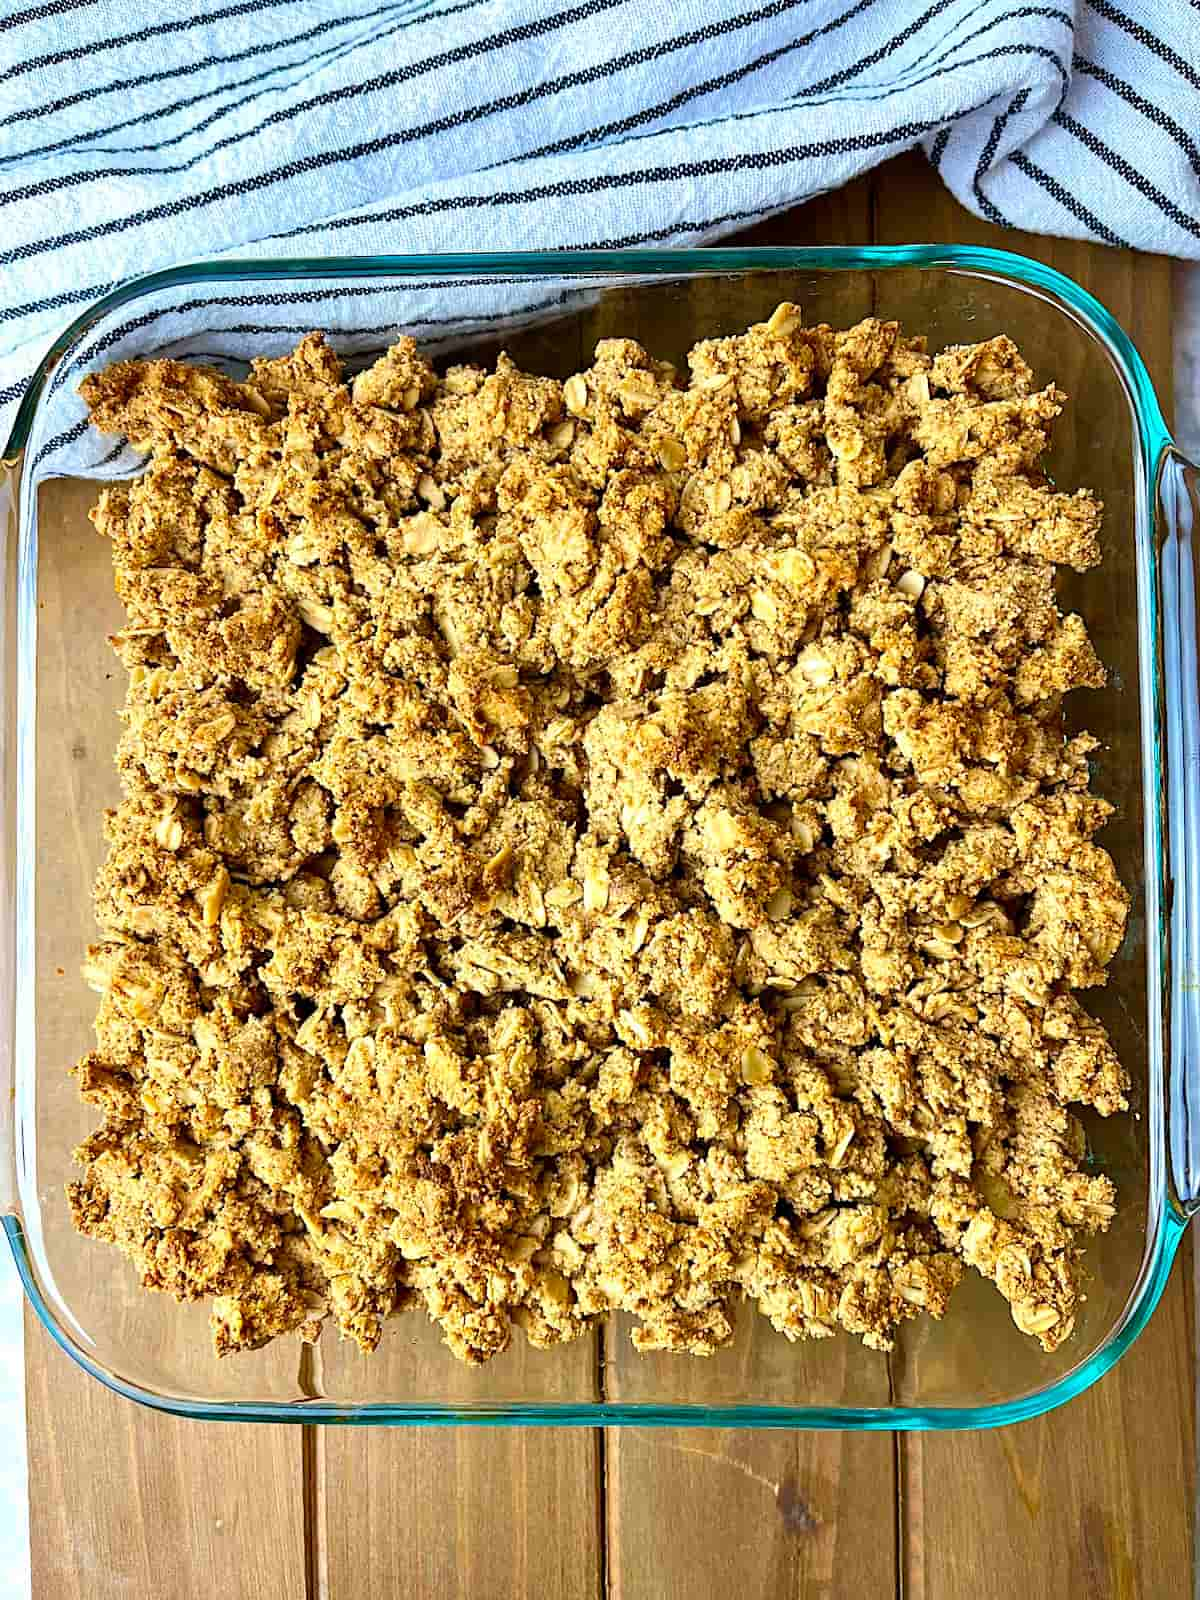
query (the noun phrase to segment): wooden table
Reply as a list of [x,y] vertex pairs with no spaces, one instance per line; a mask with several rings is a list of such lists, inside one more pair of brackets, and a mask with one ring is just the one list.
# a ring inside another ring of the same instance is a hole
[[[29,1316],[27,1359],[34,1600],[409,1600],[535,1600],[704,1600],[717,1596],[935,1600],[1171,1600],[1191,1593],[1194,1489],[1193,1330],[1190,1255],[1178,1264],[1151,1324],[1122,1363],[1083,1397],[1049,1417],[993,1434],[904,1436],[674,1430],[369,1430],[191,1424],[136,1408],[101,1389],[59,1353]],[[1023,250],[1063,269],[1094,291],[1132,334],[1165,401],[1171,383],[1171,266],[1165,259],[1000,231],[962,212],[915,154],[746,236],[751,243],[982,242]]]

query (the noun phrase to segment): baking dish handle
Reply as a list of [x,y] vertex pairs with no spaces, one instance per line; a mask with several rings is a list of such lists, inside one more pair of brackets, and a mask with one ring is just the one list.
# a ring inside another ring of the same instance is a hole
[[16,802],[17,798],[16,703],[17,572],[21,456],[0,461],[0,1214],[16,1210],[15,1044],[16,902]]
[[1177,1202],[1188,1216],[1200,1208],[1200,666],[1197,623],[1200,595],[1197,546],[1200,541],[1200,470],[1170,446],[1160,460],[1156,486],[1161,574],[1163,677],[1165,707],[1165,786],[1160,800],[1166,803],[1170,895],[1164,913],[1169,919],[1169,1065],[1168,1102],[1171,1174]]

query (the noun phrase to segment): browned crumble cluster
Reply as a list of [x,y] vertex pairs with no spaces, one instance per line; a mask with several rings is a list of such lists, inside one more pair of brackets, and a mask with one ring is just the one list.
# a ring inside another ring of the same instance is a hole
[[903,1319],[942,1312],[966,1265],[994,1280],[1019,1328],[1052,1350],[1073,1328],[1079,1236],[1109,1223],[1113,1186],[1088,1172],[1074,1102],[1120,1112],[1128,1082],[1104,1033],[1071,992],[1103,981],[1124,929],[1128,898],[1095,834],[1111,809],[1088,790],[1088,736],[1064,737],[1062,695],[1105,680],[1081,619],[1056,607],[1055,564],[1094,565],[1101,508],[1089,492],[1058,493],[1038,468],[1064,395],[1042,388],[1007,337],[939,353],[878,319],[835,333],[782,304],[766,324],[694,347],[687,381],[630,340],[602,340],[590,368],[561,383],[514,367],[433,369],[407,338],[349,384],[318,334],[239,382],[176,362],[120,363],[83,384],[94,422],[151,453],[144,477],[103,493],[93,519],[110,541],[127,624],[112,641],[130,676],[118,760],[123,787],[95,897],[103,934],[85,968],[102,1001],[79,1087],[104,1112],[69,1196],[78,1227],[125,1250],[149,1287],[212,1300],[218,1353],[334,1322],[368,1350],[390,1312],[422,1304],[459,1357],[477,1363],[506,1348],[514,1322],[540,1347],[573,1338],[614,1308],[634,1313],[636,1347],[707,1353],[724,1344],[743,1296],[792,1340],[847,1329],[885,1351]]

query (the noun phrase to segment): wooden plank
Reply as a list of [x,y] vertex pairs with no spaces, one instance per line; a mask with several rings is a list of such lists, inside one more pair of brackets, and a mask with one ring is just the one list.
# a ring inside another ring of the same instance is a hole
[[618,1600],[695,1600],[720,1595],[867,1600],[894,1594],[896,1569],[893,1440],[886,1434],[626,1429],[611,1434],[608,1475],[610,1514],[610,1594]]
[[[602,1583],[598,1440],[595,1430],[476,1427],[309,1429],[316,1596],[399,1595],[444,1600],[518,1600],[535,1595],[550,1600],[595,1600]],[[393,1322],[376,1354],[365,1359],[351,1346],[326,1337],[314,1353],[314,1387],[339,1399],[411,1397],[451,1404],[526,1399],[587,1402],[596,1399],[597,1351],[592,1339],[547,1352],[532,1351],[518,1334],[511,1349],[482,1369],[467,1369],[453,1359],[422,1312],[413,1312]]]
[[[606,1486],[609,1582],[613,1600],[686,1600],[713,1595],[873,1597],[893,1594],[896,1580],[894,1447],[890,1436],[835,1433],[628,1428],[610,1430],[606,1439]],[[887,1403],[886,1363],[845,1340],[806,1349],[789,1346],[745,1311],[736,1348],[702,1363],[678,1357],[638,1357],[629,1348],[627,1329],[607,1335],[608,1390],[613,1397],[650,1399],[668,1392],[681,1401],[812,1400],[844,1395],[846,1403]],[[866,243],[870,238],[870,190],[862,181],[757,227],[735,242],[756,244]],[[820,292],[821,315],[843,324],[871,312],[871,287],[866,279],[829,281]],[[691,300],[691,339],[727,315],[719,286],[697,285]]]
[[1060,1600],[1066,1596],[1106,1600],[1165,1600],[1190,1593],[1195,1444],[1190,1293],[1181,1261],[1157,1311],[1130,1351],[1104,1379],[1064,1408],[1022,1425],[985,1433],[904,1436],[901,1451],[903,1593],[906,1600],[1012,1600]]
[[[433,1426],[428,1428],[308,1428],[309,1541],[313,1574],[312,1600],[390,1594],[419,1600],[525,1600],[595,1600],[601,1592],[603,1563],[598,1436],[595,1430]],[[370,1358],[328,1334],[312,1352],[312,1389],[342,1401],[416,1399],[447,1404],[503,1403],[517,1399],[585,1403],[597,1399],[597,1349],[594,1337],[551,1351],[533,1351],[518,1334],[509,1350],[482,1369],[468,1369],[451,1357],[423,1312],[414,1311],[392,1321],[378,1350]]]
[[[100,1387],[57,1350],[29,1312],[26,1345],[32,1571],[34,1600],[102,1600],[170,1593],[173,1600],[204,1600],[214,1594],[289,1600],[306,1593],[301,1436],[287,1429],[192,1423],[141,1408]],[[81,607],[112,597],[105,550],[84,519],[96,486],[59,482],[44,487],[40,503],[39,694],[47,720],[62,736],[38,741],[41,860],[38,890],[38,1051],[47,1069],[39,1081],[40,1158],[44,1238],[59,1286],[98,1341],[97,1355],[138,1375],[181,1368],[180,1331],[186,1318],[187,1360],[201,1387],[216,1364],[208,1351],[204,1317],[138,1291],[132,1271],[115,1253],[72,1234],[61,1192],[71,1145],[96,1120],[66,1076],[66,1066],[87,1044],[94,999],[76,977],[83,948],[94,936],[88,890],[102,847],[99,812],[116,783],[111,758],[120,727],[96,718],[97,680],[113,668],[110,700],[120,689],[101,626],[85,639],[79,633]],[[295,1355],[282,1350],[267,1357],[280,1384]],[[255,1382],[249,1368],[221,1372],[225,1383]]]
[[146,1600],[165,1594],[172,1600],[298,1600],[306,1594],[300,1430],[296,1429],[185,1421],[137,1406],[104,1389],[55,1348],[30,1311],[26,1317],[26,1373],[29,1450],[30,1526],[33,1600]]
[[397,1595],[423,1600],[596,1600],[602,1592],[598,1443],[595,1429],[318,1429],[315,1440],[320,1596]]
[[[1194,1353],[1190,1250],[1184,1250],[1150,1326],[1112,1373],[1065,1409],[1019,1427],[990,1434],[907,1435],[901,1439],[902,1571],[905,1600],[993,1600],[1019,1593],[1028,1600],[1054,1600],[1063,1595],[1164,1598],[1189,1593],[1195,1492]],[[1171,265],[1167,259],[993,228],[964,212],[913,154],[888,164],[874,176],[876,236],[880,244],[942,239],[1021,251],[1063,270],[1093,291],[1134,337],[1164,402],[1170,402],[1172,368]]]
[[[598,1433],[589,1429],[485,1428],[311,1429],[306,1458],[314,1596],[402,1595],[417,1600],[525,1600],[595,1600],[603,1586],[603,1556]],[[442,1403],[591,1402],[598,1398],[598,1343],[595,1336],[552,1352],[531,1351],[518,1333],[510,1350],[480,1371],[456,1363],[423,1313],[413,1312],[391,1324],[378,1351],[367,1360],[328,1332],[312,1355],[313,1391],[347,1401],[415,1399]],[[535,327],[465,348],[455,358],[491,365],[502,348],[528,370],[566,376],[583,365],[580,317],[564,316],[543,329]]]

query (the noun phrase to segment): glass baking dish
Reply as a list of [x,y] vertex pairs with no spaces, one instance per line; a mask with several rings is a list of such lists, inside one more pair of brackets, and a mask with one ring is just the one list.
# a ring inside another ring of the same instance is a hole
[[[109,294],[69,327],[37,370],[6,452],[0,808],[0,955],[2,1202],[5,1229],[32,1305],[54,1339],[91,1374],[125,1396],[187,1417],[367,1423],[682,1424],[914,1429],[991,1426],[1040,1414],[1091,1385],[1137,1337],[1159,1297],[1187,1219],[1200,1201],[1200,888],[1196,857],[1200,786],[1193,534],[1199,508],[1195,472],[1174,449],[1139,354],[1106,310],[1071,280],[1027,258],[986,249],[919,246],[255,261],[200,265],[159,273]],[[459,1367],[421,1315],[396,1318],[373,1358],[328,1335],[314,1348],[287,1341],[220,1362],[210,1353],[205,1309],[143,1292],[125,1258],[74,1234],[63,1195],[72,1147],[94,1122],[66,1070],[89,1045],[95,998],[76,974],[93,931],[89,889],[101,854],[100,811],[117,797],[113,757],[122,684],[104,637],[119,621],[105,547],[80,514],[38,527],[38,484],[53,475],[104,477],[134,470],[137,458],[90,432],[74,391],[83,372],[118,357],[167,353],[235,366],[250,350],[277,355],[313,326],[362,363],[400,334],[485,359],[506,346],[524,366],[563,375],[583,366],[596,338],[621,333],[676,361],[696,338],[739,330],[787,298],[802,306],[806,319],[844,326],[869,313],[896,318],[937,346],[1011,332],[1039,371],[1071,395],[1047,469],[1064,486],[1091,485],[1106,501],[1104,565],[1061,584],[1063,604],[1082,612],[1112,680],[1106,692],[1071,696],[1069,713],[1100,735],[1094,786],[1117,807],[1104,838],[1135,901],[1108,988],[1088,994],[1135,1078],[1132,1115],[1086,1123],[1096,1166],[1113,1175],[1121,1203],[1111,1231],[1087,1247],[1088,1290],[1074,1337],[1050,1357],[1018,1332],[993,1286],[969,1274],[945,1323],[908,1324],[888,1357],[846,1338],[793,1346],[747,1310],[733,1345],[709,1360],[636,1355],[621,1325],[550,1353],[515,1346],[481,1371]]]

